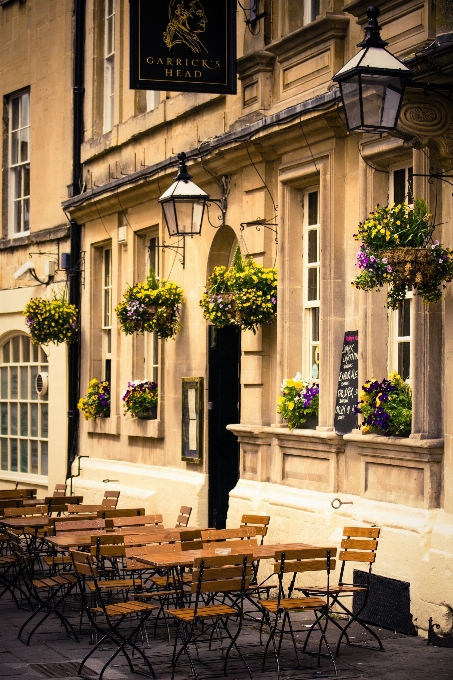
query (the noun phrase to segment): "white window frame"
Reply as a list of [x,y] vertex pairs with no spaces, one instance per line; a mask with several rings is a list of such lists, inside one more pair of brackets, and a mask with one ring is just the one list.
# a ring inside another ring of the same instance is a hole
[[[319,367],[317,376],[313,376],[313,360],[319,366],[319,355],[320,339],[319,337],[320,327],[320,223],[319,219],[320,213],[320,190],[319,186],[314,186],[306,189],[304,196],[303,241],[303,302],[304,306],[303,321],[303,355],[302,359],[303,373],[310,380],[317,383],[319,382]],[[311,300],[308,299],[309,281],[309,270],[317,269],[317,282],[318,294],[317,299]],[[309,195],[316,192],[317,194],[317,215],[318,221],[314,224],[309,224]],[[317,260],[313,262],[308,262],[309,244],[309,236],[310,232],[316,232],[317,236]],[[313,310],[318,310],[318,339],[313,341]]]
[[[109,377],[108,373],[111,373],[112,355],[112,322],[113,306],[112,302],[113,290],[112,251],[112,245],[108,244],[102,250],[102,344],[102,379],[106,381]],[[110,371],[107,371],[107,361],[110,361]],[[109,381],[111,383],[111,374]]]
[[[303,24],[306,25],[314,21],[320,12],[321,8],[321,4],[320,0],[304,0],[304,5]],[[316,4],[318,7],[316,12]]]
[[[30,229],[30,91],[26,90],[10,97],[8,104],[8,176],[9,209],[8,214],[9,234],[11,238],[16,238],[29,233]],[[19,101],[19,126],[13,130],[13,106],[15,101]],[[16,211],[18,204],[20,208],[20,228],[16,231]],[[27,151],[26,158],[21,158],[21,149],[23,140],[27,145]],[[16,137],[17,141],[17,159],[13,161],[13,141]],[[27,104],[28,115],[26,121],[22,120],[25,100]],[[18,176],[20,183],[19,197],[15,190]],[[28,188],[26,185],[28,176]]]
[[104,103],[103,132],[107,133],[113,128],[114,122],[115,86],[115,0],[105,0],[104,33]]
[[[146,379],[156,382],[160,388],[159,366],[160,362],[161,343],[156,333],[147,333],[145,336],[144,374]],[[159,236],[155,233],[150,232],[146,236],[147,243],[146,256],[146,269],[148,273],[152,265],[157,279],[159,279],[160,270],[159,245]],[[155,253],[152,262],[151,243],[155,238]]]
[[[413,329],[413,294],[412,290],[407,290],[405,299],[410,301],[410,334],[407,336],[399,336],[399,318],[401,311],[400,307],[396,310],[389,310],[389,350],[388,363],[389,373],[396,371],[400,374],[399,357],[399,345],[402,343],[409,343],[410,348],[409,371],[409,375],[405,380],[410,386],[412,381],[413,351],[412,335]],[[407,185],[409,167],[413,168],[413,161],[407,161],[391,166],[389,177],[389,205],[395,204],[394,189],[394,172],[401,170],[406,170],[405,180]],[[407,202],[408,196],[406,193],[405,199]]]
[[159,107],[160,101],[160,91],[154,90],[146,90],[146,113],[154,110]]
[[[40,346],[32,344],[28,336],[23,334],[17,334],[8,338],[0,347],[0,409],[1,413],[0,436],[0,478],[45,483],[48,477],[49,459],[49,416],[48,393],[41,395],[37,393],[35,384],[36,376],[41,372],[48,372],[48,361],[46,352]],[[16,443],[16,470],[12,470],[13,441]],[[9,342],[9,361],[5,360],[5,348]],[[22,467],[24,448],[27,462],[25,471]],[[16,356],[13,348],[15,343],[19,351]],[[25,354],[25,342],[28,347],[28,358]],[[33,434],[33,419],[35,423],[35,431]],[[43,429],[46,422],[46,431]]]

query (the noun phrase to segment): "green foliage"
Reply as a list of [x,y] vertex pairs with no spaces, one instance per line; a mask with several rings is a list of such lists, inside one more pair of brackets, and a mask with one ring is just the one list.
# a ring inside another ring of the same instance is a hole
[[174,337],[181,327],[179,319],[179,305],[184,302],[183,291],[175,282],[163,280],[159,284],[152,268],[146,281],[128,287],[123,296],[123,301],[116,307],[115,312],[119,320],[122,331],[127,335],[136,333],[153,332],[157,334],[159,338],[166,339]]
[[69,344],[76,341],[78,336],[78,309],[73,305],[68,303],[64,296],[60,297],[55,296],[53,299],[35,298],[31,299],[24,309],[23,314],[26,318],[26,324],[29,330],[31,339],[34,344],[39,344],[46,345],[52,342],[57,345],[63,342]]
[[109,417],[110,413],[110,387],[107,381],[102,382],[97,380],[95,377],[89,383],[89,385],[86,396],[80,399],[77,406],[80,411],[84,413],[85,420],[91,419],[95,420],[99,417]]
[[255,333],[259,325],[272,323],[275,319],[277,307],[277,270],[273,268],[264,268],[257,264],[251,259],[242,259],[239,248],[236,249],[233,266],[228,269],[223,266],[215,268],[208,281],[207,289],[200,302],[206,320],[218,327],[223,327],[227,325],[236,325],[244,329],[250,329]]

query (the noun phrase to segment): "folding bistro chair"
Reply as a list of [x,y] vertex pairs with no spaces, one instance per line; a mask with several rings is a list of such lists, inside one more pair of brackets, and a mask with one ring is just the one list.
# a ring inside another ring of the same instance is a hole
[[[275,552],[274,574],[278,574],[278,599],[259,600],[263,612],[264,622],[269,628],[269,637],[266,644],[262,664],[262,669],[264,673],[267,654],[270,644],[272,643],[277,665],[277,677],[280,678],[280,660],[281,648],[284,635],[290,634],[298,666],[301,666],[294,632],[304,633],[308,631],[305,630],[295,631],[291,620],[291,612],[310,611],[315,612],[315,621],[310,631],[316,626],[321,632],[318,651],[318,666],[320,666],[321,649],[323,641],[326,646],[336,674],[337,674],[336,664],[326,637],[326,629],[329,620],[327,616],[330,610],[330,592],[329,587],[330,571],[335,568],[336,560],[331,557],[331,550],[323,548],[306,549],[279,551]],[[324,593],[325,599],[318,597],[293,597],[297,575],[304,572],[325,571],[327,576],[327,586]],[[286,574],[293,574],[286,595],[283,581]],[[325,624],[320,623],[325,616]],[[288,631],[284,630],[288,623]]]
[[243,514],[241,520],[241,528],[253,526],[256,530],[256,536],[261,535],[261,544],[263,546],[264,538],[267,534],[270,520],[270,516],[253,515]]
[[116,509],[119,499],[120,491],[116,491],[106,490],[103,497],[102,501],[102,505],[107,508],[112,509]]
[[[336,650],[336,656],[338,656],[342,639],[346,637],[347,645],[350,641],[347,632],[352,623],[357,622],[369,633],[375,638],[379,645],[380,650],[385,650],[378,635],[360,619],[360,615],[366,606],[369,595],[372,566],[375,561],[380,528],[376,527],[344,527],[339,558],[342,562],[338,585],[330,587],[330,594],[332,598],[331,606],[338,605],[343,612],[349,616],[349,622],[343,627],[339,624],[337,620],[329,616],[330,620],[341,631]],[[368,563],[367,583],[360,586],[344,582],[345,570],[347,562]],[[355,593],[363,593],[363,601],[358,611],[354,614],[344,603],[344,598],[349,598]],[[307,595],[324,595],[326,589],[313,587],[300,588]],[[306,645],[311,629],[305,643]]]
[[[240,649],[236,643],[242,628],[243,613],[242,609],[243,597],[235,597],[235,607],[222,603],[204,604],[204,596],[209,596],[208,602],[213,602],[218,596],[232,593],[244,594],[250,582],[252,555],[242,555],[230,555],[200,558],[195,559],[192,579],[191,592],[195,597],[194,606],[170,610],[166,612],[175,618],[177,623],[172,663],[172,680],[173,680],[178,662],[183,652],[187,655],[193,676],[198,680],[198,676],[189,649],[191,643],[195,644],[198,657],[198,650],[197,646],[203,636],[209,633],[208,640],[211,644],[213,629],[221,626],[229,638],[230,643],[225,654],[224,671],[225,676],[229,655],[234,647],[245,665],[251,678],[251,671]],[[227,626],[231,617],[237,618],[238,624],[236,632],[232,634]],[[177,652],[178,637],[181,637],[182,645]],[[210,620],[211,624],[206,627],[205,622]]]
[[186,527],[188,526],[189,521],[192,510],[192,507],[188,506],[181,506],[175,527],[175,528]]
[[[107,668],[121,652],[125,656],[131,671],[155,678],[154,672],[150,662],[142,650],[136,645],[134,641],[140,630],[156,606],[133,600],[119,600],[109,604],[105,603],[105,598],[93,556],[87,553],[76,551],[71,551],[74,565],[83,599],[83,603],[92,627],[102,635],[82,661],[78,670],[78,675],[82,675],[82,669],[89,658],[108,640],[118,647],[104,665],[99,675],[99,680],[101,680]],[[129,647],[142,658],[149,672],[145,673],[134,668],[130,655],[125,648]],[[131,615],[137,616],[137,623],[126,634],[121,633],[119,629],[124,620]],[[87,600],[85,586],[88,582],[92,586],[91,590],[95,593],[97,606],[90,606]],[[99,617],[105,621],[105,626],[99,625]]]
[[25,552],[17,535],[12,533],[8,532],[12,550],[16,558],[21,580],[27,590],[29,602],[37,602],[38,607],[24,623],[20,629],[18,637],[23,643],[22,633],[35,617],[44,612],[44,616],[34,625],[24,644],[29,645],[32,636],[51,614],[55,615],[63,625],[69,637],[73,636],[74,640],[78,642],[76,633],[72,625],[62,612],[58,610],[77,583],[77,579],[71,574],[35,578],[36,574],[33,573],[32,560]]

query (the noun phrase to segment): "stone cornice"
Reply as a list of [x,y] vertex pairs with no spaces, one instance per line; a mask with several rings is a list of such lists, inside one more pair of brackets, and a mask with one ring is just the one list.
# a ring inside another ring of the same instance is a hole
[[268,51],[258,51],[243,56],[237,60],[237,70],[239,79],[241,80],[258,72],[268,71],[268,72],[273,70],[275,59],[275,55]]
[[303,52],[325,40],[333,38],[344,38],[350,23],[350,19],[346,14],[326,13],[314,21],[287,35],[273,42],[266,47],[268,51],[276,55],[278,59],[285,57],[294,51]]
[[10,249],[56,240],[62,240],[69,237],[70,229],[69,225],[58,225],[58,226],[30,233],[21,237],[0,239],[0,251]]

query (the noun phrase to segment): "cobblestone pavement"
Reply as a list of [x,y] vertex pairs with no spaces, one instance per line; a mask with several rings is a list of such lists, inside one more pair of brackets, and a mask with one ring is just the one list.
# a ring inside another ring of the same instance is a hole
[[[26,610],[17,608],[5,595],[0,601],[0,679],[5,680],[42,680],[46,678],[64,678],[77,677],[78,663],[90,650],[90,632],[85,619],[79,644],[68,638],[58,620],[50,617],[33,637],[28,647],[17,640],[18,630],[29,614]],[[338,675],[339,679],[400,680],[453,680],[453,650],[428,646],[425,639],[394,634],[383,630],[378,631],[385,648],[384,652],[378,651],[371,636],[357,626],[351,632],[351,646],[343,646],[338,660]],[[335,677],[330,658],[323,655],[319,669],[316,657],[301,654],[301,666],[297,667],[292,649],[284,642],[281,680],[306,680]],[[275,661],[270,654],[267,671],[260,673],[264,647],[259,645],[259,623],[246,622],[239,638],[240,646],[251,668],[253,677],[267,680],[276,679]],[[171,680],[170,663],[172,648],[169,644],[165,625],[159,626],[154,640],[151,619],[147,626],[148,640],[143,640],[144,649],[154,668],[158,680]],[[223,678],[222,657],[219,642],[214,642],[210,652],[205,645],[200,645],[199,657],[196,666],[201,678]],[[90,659],[84,672],[84,677],[97,677],[100,670],[115,648],[110,642]],[[105,675],[106,680],[119,680],[133,677],[123,656],[118,656]],[[228,677],[234,680],[246,680],[249,676],[238,655],[233,655],[228,666]],[[191,677],[187,661],[184,657],[176,673],[175,680],[185,680]],[[79,611],[74,600],[66,613],[75,626],[79,626]],[[307,615],[298,614],[297,629],[302,631],[310,625]],[[328,638],[334,647],[336,636],[335,629],[328,628]],[[308,647],[314,652],[317,648],[314,635]],[[296,635],[303,642],[306,636],[301,632]]]

